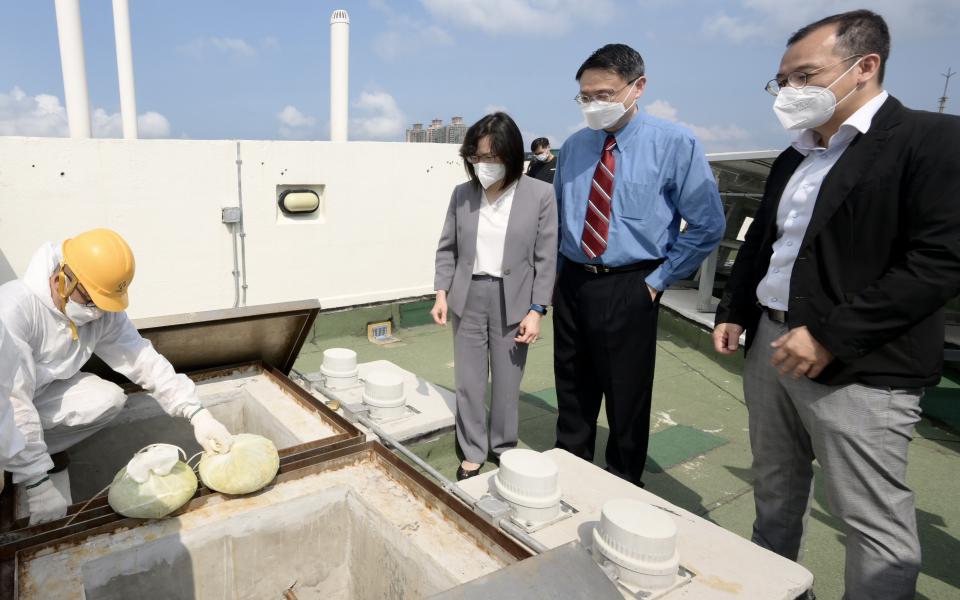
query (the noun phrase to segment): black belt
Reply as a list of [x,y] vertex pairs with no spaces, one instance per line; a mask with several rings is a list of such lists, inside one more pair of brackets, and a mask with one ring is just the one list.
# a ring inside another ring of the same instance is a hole
[[664,260],[647,260],[641,261],[627,265],[613,267],[600,264],[595,264],[579,263],[572,261],[566,261],[590,273],[597,274],[608,274],[619,273],[643,270],[652,270],[658,267]]
[[487,274],[472,274],[472,280],[477,281],[499,281],[503,278],[494,276]]
[[788,320],[788,311],[779,310],[764,306],[761,306],[771,320],[778,323],[786,324]]

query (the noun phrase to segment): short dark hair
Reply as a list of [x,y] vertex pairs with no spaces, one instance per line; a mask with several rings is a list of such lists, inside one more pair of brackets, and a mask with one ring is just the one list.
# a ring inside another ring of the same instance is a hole
[[479,186],[480,184],[473,165],[467,158],[476,154],[480,138],[490,135],[492,152],[500,159],[505,166],[505,174],[502,185],[507,186],[518,180],[523,173],[524,153],[522,135],[518,127],[512,118],[504,112],[496,112],[485,116],[468,128],[460,150],[460,155],[464,160],[465,168],[470,179]]
[[628,45],[622,44],[608,44],[593,52],[580,67],[577,72],[575,78],[578,82],[586,69],[601,69],[614,72],[620,76],[626,81],[630,82],[644,75],[645,69],[644,62],[640,54]]
[[549,140],[545,137],[539,137],[532,141],[530,148],[531,152],[535,152],[539,149],[551,146]]
[[891,44],[889,29],[884,19],[879,15],[869,10],[861,9],[833,15],[819,20],[800,29],[791,35],[787,42],[788,47],[824,26],[837,24],[835,52],[844,56],[863,55],[875,53],[880,56],[880,64],[878,72],[878,82],[882,84]]

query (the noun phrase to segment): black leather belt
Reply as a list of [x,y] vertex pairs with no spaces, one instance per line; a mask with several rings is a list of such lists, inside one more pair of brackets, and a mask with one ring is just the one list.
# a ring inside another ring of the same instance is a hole
[[788,311],[784,311],[764,306],[763,308],[771,320],[778,323],[786,324],[788,320]]
[[613,267],[600,264],[577,263],[572,261],[567,261],[590,273],[597,274],[606,274],[619,273],[643,270],[652,270],[658,267],[664,261],[660,260],[649,260],[645,261],[641,261],[627,265]]
[[475,274],[471,276],[473,281],[498,281],[502,279],[501,277],[497,277],[487,274]]

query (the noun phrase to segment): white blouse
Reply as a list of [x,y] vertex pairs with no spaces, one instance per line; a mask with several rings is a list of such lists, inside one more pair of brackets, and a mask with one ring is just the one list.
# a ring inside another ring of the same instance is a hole
[[502,277],[502,266],[507,228],[517,183],[515,182],[504,190],[496,201],[490,203],[484,191],[479,212],[476,248],[476,257],[473,269],[473,275],[484,274],[496,277]]

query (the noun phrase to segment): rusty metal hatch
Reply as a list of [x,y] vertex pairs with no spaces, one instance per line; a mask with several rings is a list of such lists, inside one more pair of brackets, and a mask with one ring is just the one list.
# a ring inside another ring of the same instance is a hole
[[[284,374],[289,373],[312,327],[320,308],[319,302],[312,300],[199,312],[135,320],[134,323],[143,337],[151,341],[155,349],[169,360],[177,372],[187,373],[258,361],[264,362]],[[82,370],[119,384],[128,383],[125,378],[111,369],[94,355]]]

